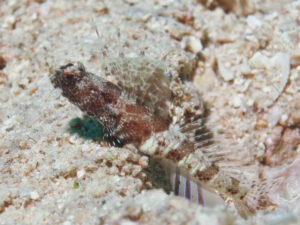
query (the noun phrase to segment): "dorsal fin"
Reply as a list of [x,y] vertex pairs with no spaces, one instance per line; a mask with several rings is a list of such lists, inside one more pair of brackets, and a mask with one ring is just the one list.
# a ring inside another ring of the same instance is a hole
[[153,60],[143,57],[139,58],[114,58],[106,60],[103,64],[102,68],[105,76],[111,79],[117,85],[122,88],[133,102],[142,106],[151,114],[159,116],[163,119],[170,120],[168,106],[168,102],[171,102],[172,96],[172,92],[170,88],[170,74],[168,73],[168,69],[164,64],[159,61]]

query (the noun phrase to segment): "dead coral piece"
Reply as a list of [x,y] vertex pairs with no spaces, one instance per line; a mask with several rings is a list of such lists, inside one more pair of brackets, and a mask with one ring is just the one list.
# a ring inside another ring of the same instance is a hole
[[0,86],[2,84],[6,84],[8,80],[8,78],[7,74],[2,71],[0,71]]
[[201,51],[203,48],[202,44],[200,39],[195,37],[196,36],[184,36],[182,41],[181,44],[183,48],[187,51],[194,52],[192,53],[197,53]]
[[300,64],[300,49],[298,49],[294,51],[291,53],[291,65],[293,68],[299,66]]
[[[249,64],[255,77],[255,82],[253,83],[252,94],[252,98],[256,101],[259,108],[267,108],[274,104],[283,92],[286,86],[289,79],[290,73],[290,58],[289,54],[282,52],[277,52],[274,56],[270,58],[260,52],[256,52],[253,56],[249,61]],[[262,87],[262,84],[266,84]]]
[[6,61],[3,56],[0,56],[0,70],[3,70],[4,69],[6,65]]
[[252,14],[256,12],[256,8],[255,3],[251,0],[199,0],[200,3],[204,5],[208,8],[210,9],[214,9],[218,7],[220,7],[226,12],[231,12],[239,16],[246,16],[250,14]]
[[217,60],[217,66],[218,64],[217,70],[218,74],[226,81],[230,81],[234,79],[234,74],[231,70],[231,69],[226,66],[219,57]]
[[258,119],[256,122],[255,129],[257,130],[265,128],[269,127],[268,126],[268,121],[267,121],[263,119]]
[[296,151],[300,143],[300,130],[299,128],[295,129],[286,128],[286,129],[281,126],[276,126],[272,131],[267,137],[264,144],[266,148],[265,153],[264,163],[269,166],[277,166],[281,165],[285,163],[291,163],[294,159],[296,155]]
[[299,94],[294,97],[294,98],[290,103],[291,108],[290,109],[289,118],[288,122],[290,125],[291,126],[295,126],[299,128],[300,128],[300,94]]

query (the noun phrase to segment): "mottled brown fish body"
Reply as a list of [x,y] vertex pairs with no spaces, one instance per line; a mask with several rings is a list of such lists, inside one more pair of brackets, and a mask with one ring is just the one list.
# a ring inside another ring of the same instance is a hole
[[123,91],[116,85],[102,78],[91,73],[86,72],[83,66],[80,65],[77,67],[72,64],[67,65],[62,67],[52,75],[51,80],[55,87],[59,87],[62,91],[63,96],[67,98],[71,102],[80,108],[85,113],[99,122],[104,126],[106,132],[118,139],[124,143],[132,143],[137,147],[154,133],[168,129],[170,120],[164,120],[147,112],[145,108],[137,104],[134,104],[128,97],[127,93]]
[[[182,174],[208,190],[218,193],[223,199],[233,201],[240,214],[245,217],[252,215],[258,209],[263,209],[274,205],[268,197],[268,182],[259,180],[257,166],[253,163],[251,157],[240,157],[240,150],[244,146],[227,146],[217,143],[218,138],[209,130],[203,120],[204,108],[202,101],[196,89],[190,84],[170,76],[159,63],[140,58],[132,59],[121,58],[107,62],[103,68],[104,74],[115,82],[110,82],[103,78],[87,72],[81,64],[75,65],[71,64],[61,67],[52,74],[50,78],[54,86],[60,88],[65,97],[84,112],[102,124],[108,134],[124,144],[128,143],[133,144],[143,153],[155,159],[166,161]],[[175,187],[180,183],[176,182]]]
[[165,121],[158,117],[155,117],[146,112],[144,108],[138,105],[134,104],[129,104],[121,98],[120,98],[115,108],[119,111],[119,118],[117,126],[114,135],[122,139],[127,143],[132,143],[138,147],[147,139],[154,133],[168,129],[169,121]]

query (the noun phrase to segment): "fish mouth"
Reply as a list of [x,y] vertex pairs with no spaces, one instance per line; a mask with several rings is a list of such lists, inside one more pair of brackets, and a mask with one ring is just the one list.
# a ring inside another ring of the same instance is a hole
[[55,89],[56,88],[61,88],[61,86],[60,77],[63,72],[63,69],[62,71],[59,67],[59,69],[50,69],[49,78],[51,82]]

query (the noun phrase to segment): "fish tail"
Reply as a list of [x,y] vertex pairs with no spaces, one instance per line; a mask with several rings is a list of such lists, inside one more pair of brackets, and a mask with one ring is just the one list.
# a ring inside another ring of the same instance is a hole
[[250,216],[254,215],[258,210],[271,211],[275,210],[277,206],[272,200],[271,196],[279,187],[284,182],[284,178],[282,177],[275,177],[277,178],[272,178],[268,179],[266,178],[259,181],[256,181],[258,180],[252,182],[251,189],[243,196],[238,196],[234,197],[234,203],[236,207],[237,210],[242,217],[247,218]]

